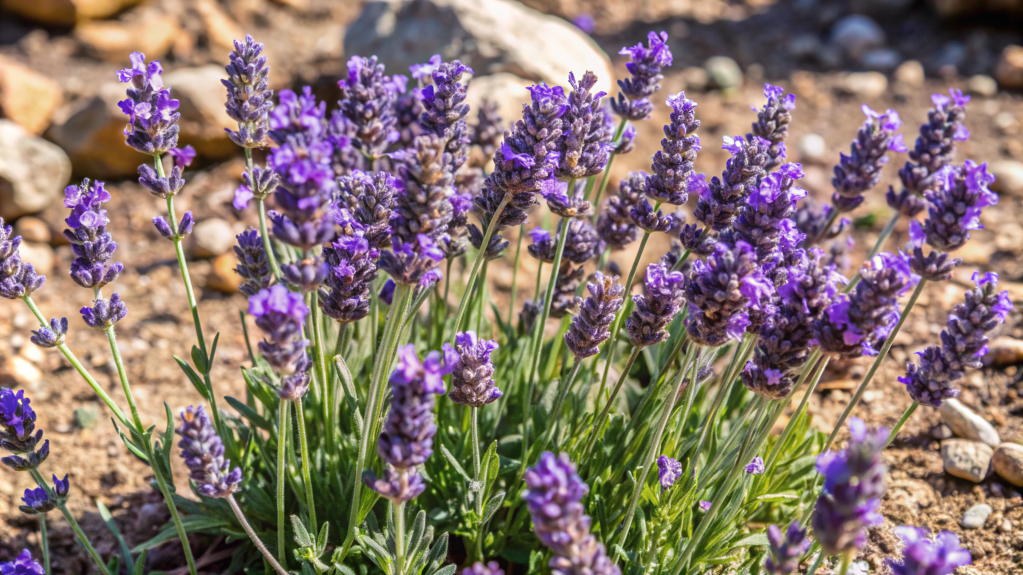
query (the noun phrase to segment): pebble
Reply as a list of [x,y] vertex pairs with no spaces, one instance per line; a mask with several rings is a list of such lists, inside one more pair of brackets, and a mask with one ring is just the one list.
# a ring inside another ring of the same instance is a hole
[[956,399],[952,398],[943,401],[939,409],[943,421],[957,437],[982,442],[993,448],[998,446],[1001,442],[999,435],[992,425],[971,410]]
[[807,163],[824,163],[827,153],[827,146],[825,140],[821,135],[814,133],[809,133],[800,137],[797,144],[800,160]]
[[213,260],[211,270],[206,280],[206,286],[216,291],[227,294],[232,294],[238,292],[242,279],[235,271],[235,266],[239,263],[233,251],[220,255]]
[[230,251],[236,240],[232,225],[222,218],[210,218],[197,223],[194,227],[191,237],[191,243],[190,250],[193,256],[200,258],[216,257]]
[[737,88],[741,86],[743,79],[743,73],[736,61],[726,56],[715,56],[708,59],[704,65],[710,80],[713,85],[723,90],[729,90]]
[[60,147],[28,132],[18,124],[6,119],[0,119],[0,205],[0,217],[10,222],[22,215],[37,213],[63,196],[62,192],[71,175],[71,164],[67,156]]
[[1002,367],[1018,363],[1023,362],[1023,340],[1006,336],[995,338],[989,345],[990,350],[987,355],[988,361],[995,367]]
[[62,102],[63,94],[60,85],[51,79],[8,58],[0,57],[0,108],[4,116],[19,124],[27,131],[36,135],[40,134],[50,125],[52,116]]
[[853,14],[839,20],[832,29],[832,41],[849,58],[859,61],[869,50],[883,46],[885,42],[885,34],[881,27],[870,17],[859,14]]
[[919,61],[913,60],[907,60],[898,66],[894,73],[894,79],[899,83],[911,87],[917,87],[923,85],[925,78],[925,72],[923,66]]
[[5,379],[3,375],[12,380],[17,386],[24,386],[41,381],[43,376],[42,372],[29,360],[20,356],[12,356],[4,363],[0,380]]
[[987,476],[990,471],[990,467],[993,449],[984,443],[962,439],[950,439],[942,442],[941,449],[944,470],[951,475],[977,483],[982,482]]
[[50,274],[54,270],[55,260],[55,255],[51,246],[45,243],[29,242],[23,241],[20,247],[20,254],[23,261],[32,264],[37,273],[44,275]]
[[682,79],[686,90],[701,92],[705,91],[710,83],[710,79],[707,71],[703,68],[695,66],[689,66],[682,70]]
[[1023,487],[1023,445],[1012,443],[1003,443],[995,450],[992,460],[992,465],[996,473],[1004,480],[1018,487]]
[[884,74],[875,71],[867,72],[851,73],[846,76],[843,83],[843,88],[850,94],[866,98],[873,98],[881,96],[887,91],[888,85],[887,78]]
[[118,102],[124,98],[125,93],[124,84],[117,82],[108,82],[98,87],[94,96],[74,102],[67,111],[67,119],[53,125],[47,133],[48,137],[67,153],[76,173],[88,174],[99,179],[137,176],[139,154],[124,145],[125,116],[118,106]]
[[862,60],[863,66],[868,69],[884,72],[889,72],[896,68],[902,60],[902,56],[898,51],[888,48],[877,48],[869,51],[863,55]]
[[45,243],[49,243],[52,238],[50,229],[47,223],[41,219],[33,216],[23,216],[16,221],[13,226],[15,235],[21,235],[24,241]]
[[997,178],[991,185],[991,188],[999,194],[1008,194],[1019,197],[1023,197],[1023,162],[1011,160],[1001,160],[990,163],[989,167],[989,172]]
[[991,97],[997,94],[998,86],[997,82],[992,77],[982,74],[978,74],[969,78],[966,86],[969,93],[984,97]]
[[121,20],[89,21],[79,23],[74,30],[75,36],[88,53],[108,62],[119,63],[124,60],[126,52],[141,51],[149,58],[159,59],[166,55],[175,41],[183,33],[176,17],[153,9],[141,8],[131,13],[132,18]]
[[1010,45],[1005,47],[1001,54],[995,70],[995,77],[1000,85],[1005,88],[1023,88],[1023,46],[1015,45]]
[[987,504],[981,503],[973,506],[964,513],[960,522],[960,526],[965,529],[978,529],[983,527],[993,510],[991,506]]
[[947,425],[942,423],[933,427],[930,431],[930,435],[934,438],[940,440],[950,439],[954,436],[951,430]]

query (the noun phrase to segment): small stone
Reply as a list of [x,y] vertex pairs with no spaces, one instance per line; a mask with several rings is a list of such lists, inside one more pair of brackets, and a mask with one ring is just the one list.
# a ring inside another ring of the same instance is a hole
[[986,357],[990,364],[996,367],[1002,367],[1018,363],[1023,362],[1023,340],[1018,339],[1006,336],[995,338],[989,345],[989,352]]
[[109,82],[101,85],[93,96],[74,103],[66,113],[64,119],[55,123],[47,133],[47,137],[67,152],[76,173],[87,174],[91,177],[100,179],[124,177],[137,177],[137,166],[147,158],[126,146],[123,131],[127,118],[118,106],[118,101],[125,99],[125,85],[117,82]]
[[967,82],[967,90],[969,93],[984,97],[991,97],[997,94],[998,87],[997,83],[992,77],[981,74],[971,76]]
[[34,21],[59,26],[73,26],[76,22],[92,19],[103,19],[114,15],[133,5],[138,4],[139,0],[0,0],[0,7]]
[[689,91],[702,92],[706,90],[710,82],[709,76],[707,72],[704,68],[693,66],[683,69],[682,74],[682,78],[685,89]]
[[54,81],[8,58],[0,57],[0,114],[22,126],[27,131],[36,135],[40,134],[50,125],[52,116],[62,102],[63,97],[61,87]]
[[231,224],[222,218],[210,218],[196,224],[191,235],[191,252],[195,257],[202,258],[214,257],[225,253],[232,249],[236,239]]
[[981,482],[989,475],[993,448],[983,443],[962,439],[948,439],[941,443],[941,454],[945,471],[951,475],[977,483]]
[[221,255],[213,259],[211,270],[206,280],[207,287],[221,293],[230,294],[238,292],[242,279],[235,271],[235,266],[239,263],[233,251]]
[[964,513],[960,522],[960,526],[965,529],[978,529],[983,527],[993,510],[991,506],[987,504],[981,503],[973,506]]
[[888,48],[877,48],[869,51],[863,55],[862,60],[863,66],[868,69],[884,72],[889,72],[896,68],[902,60],[901,54],[896,50]]
[[81,22],[74,30],[75,36],[89,53],[108,62],[117,63],[126,63],[128,52],[141,51],[150,59],[158,59],[164,57],[182,31],[175,17],[155,10],[143,8],[130,13],[120,20]]
[[80,428],[85,429],[94,429],[99,419],[99,413],[95,407],[90,406],[88,407],[82,407],[75,409],[73,416],[75,425]]
[[20,254],[23,261],[33,265],[37,273],[44,275],[50,274],[54,270],[55,256],[53,249],[50,245],[43,243],[31,242],[23,241],[20,247]]
[[1004,48],[1000,56],[995,72],[995,77],[1000,85],[1005,88],[1023,88],[1023,46],[1015,45],[1011,45]]
[[7,221],[12,221],[22,215],[37,213],[60,198],[63,189],[71,174],[71,165],[65,153],[56,145],[29,133],[16,123],[5,119],[0,119],[0,193],[0,217]]
[[954,398],[943,400],[939,410],[943,421],[957,437],[982,442],[994,448],[998,446],[1001,442],[999,435],[992,425]]
[[989,167],[989,172],[997,178],[991,185],[991,188],[999,194],[1008,194],[1019,197],[1023,197],[1023,162],[1008,160],[1001,160],[990,163]]
[[16,235],[22,236],[23,240],[28,242],[49,243],[52,237],[50,229],[47,223],[41,219],[33,216],[23,216],[15,222],[13,228]]
[[848,57],[858,62],[869,50],[883,46],[885,42],[885,35],[883,30],[872,18],[859,14],[853,14],[839,20],[832,29],[832,42]]
[[1023,487],[1023,445],[1012,443],[1002,443],[994,452],[992,460],[992,465],[995,472],[1004,480],[1016,486]]
[[968,55],[968,50],[966,46],[963,42],[955,41],[950,41],[942,46],[933,57],[930,61],[932,66],[944,74],[949,70],[956,72],[962,67]]
[[41,371],[32,362],[25,358],[20,356],[12,356],[6,360],[0,373],[0,381],[8,381],[14,385],[7,384],[8,387],[17,386],[26,386],[41,381],[43,376]]
[[741,69],[736,61],[726,56],[715,56],[710,58],[705,62],[704,66],[712,84],[722,90],[731,90],[742,86],[743,74]]
[[887,90],[888,85],[887,78],[884,74],[874,71],[869,72],[851,73],[844,78],[843,87],[848,93],[865,98],[875,98],[884,94]]
[[953,437],[954,435],[951,430],[946,424],[942,423],[935,426],[931,429],[930,434],[932,437],[938,440],[943,440],[948,439]]
[[918,87],[924,84],[925,78],[925,72],[923,66],[919,61],[913,60],[907,60],[898,66],[894,73],[894,77],[897,83],[910,87]]
[[827,155],[827,146],[825,140],[821,135],[814,133],[809,133],[800,137],[797,144],[800,160],[806,163],[824,163]]

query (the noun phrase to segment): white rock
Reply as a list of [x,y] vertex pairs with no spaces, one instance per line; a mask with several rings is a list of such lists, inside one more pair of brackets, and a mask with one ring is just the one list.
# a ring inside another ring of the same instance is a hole
[[1002,443],[995,451],[993,455],[992,464],[994,471],[1001,477],[1008,482],[1019,487],[1023,487],[1023,445],[1012,443]]
[[984,443],[962,439],[949,439],[941,443],[941,454],[945,471],[953,476],[979,483],[985,479],[989,473],[993,449]]
[[[2,373],[5,374],[7,379],[11,379],[17,386],[25,386],[42,380],[42,373],[32,362],[25,358],[20,356],[12,356],[7,360],[3,366]],[[5,379],[1,375],[0,380]]]
[[708,59],[704,65],[710,80],[714,85],[723,90],[728,90],[737,88],[741,86],[743,81],[743,73],[737,62],[733,59],[726,56],[715,56]]
[[832,29],[832,41],[849,57],[855,60],[859,60],[869,50],[883,46],[885,42],[885,34],[879,25],[872,19],[866,16],[858,14],[854,14],[845,17],[838,21]]
[[827,153],[827,146],[825,140],[821,135],[814,133],[809,133],[800,137],[797,144],[800,161],[807,163],[819,163],[825,161]]
[[23,241],[32,242],[49,243],[52,238],[51,232],[47,223],[39,218],[32,216],[24,216],[19,218],[14,224],[14,234],[22,236]]
[[989,345],[990,349],[985,360],[995,367],[1001,367],[1014,364],[1023,361],[1023,340],[1007,336],[1003,336],[994,339]]
[[191,235],[191,251],[194,256],[202,258],[219,256],[231,250],[236,240],[232,225],[224,219],[218,218],[210,218],[196,224]]
[[0,119],[0,218],[10,221],[22,215],[36,213],[57,200],[71,175],[71,164],[66,154],[57,146],[39,137],[31,135],[20,126],[9,120]]
[[957,437],[985,443],[993,448],[998,446],[1001,442],[999,435],[992,425],[971,410],[956,399],[945,399],[939,409],[942,419],[950,428]]
[[998,90],[997,82],[992,77],[981,74],[971,76],[967,82],[967,91],[972,94],[978,95],[984,97],[990,97],[996,95]]
[[993,190],[1001,194],[1002,193],[1023,197],[1023,162],[1011,160],[1001,160],[989,163],[989,170],[996,178],[995,182],[990,186]]
[[887,78],[884,74],[874,71],[869,72],[851,73],[844,78],[843,87],[848,93],[865,98],[874,98],[883,95],[887,90],[888,85]]
[[55,256],[52,247],[45,243],[30,242],[24,241],[20,247],[20,254],[23,261],[32,264],[37,273],[44,275],[50,274],[54,270]]
[[409,65],[425,62],[434,54],[439,54],[446,60],[459,59],[474,70],[477,76],[508,72],[532,81],[544,81],[550,84],[567,85],[568,72],[573,71],[580,75],[588,69],[598,75],[599,81],[595,89],[610,92],[614,82],[609,59],[591,38],[566,21],[539,12],[510,0],[376,0],[366,4],[361,14],[346,30],[343,52],[350,55],[378,56],[390,74],[408,74]]
[[922,85],[925,80],[925,72],[921,62],[914,60],[907,60],[898,66],[894,73],[894,77],[897,82],[912,87],[917,87]]
[[982,503],[973,506],[966,511],[962,517],[960,522],[960,526],[965,529],[978,529],[984,526],[993,509],[990,505]]

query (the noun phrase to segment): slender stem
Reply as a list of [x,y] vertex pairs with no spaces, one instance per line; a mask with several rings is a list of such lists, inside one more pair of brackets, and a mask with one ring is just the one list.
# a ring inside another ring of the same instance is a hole
[[404,502],[392,502],[392,507],[394,515],[395,533],[395,558],[396,568],[395,575],[403,575],[405,571],[405,529]]
[[850,568],[854,553],[850,552],[846,552],[840,557],[842,557],[838,573],[838,575],[847,575]]
[[826,556],[823,552],[819,552],[817,556],[816,560],[807,572],[807,575],[814,575],[823,563]]
[[473,463],[474,480],[478,482],[480,478],[481,464],[478,423],[478,408],[474,406],[470,406],[470,422]]
[[282,398],[279,405],[278,420],[277,480],[276,492],[277,498],[277,551],[280,563],[287,568],[286,550],[285,497],[287,462],[287,439],[289,427],[289,416],[290,410],[287,400]]
[[643,461],[642,471],[636,479],[636,485],[631,496],[618,543],[623,546],[627,543],[627,539],[639,500],[641,494],[660,446],[660,442],[685,380],[686,373],[691,367],[693,375],[690,380],[695,380],[697,359],[699,352],[699,346],[691,345],[686,357],[678,373],[676,382],[671,393],[664,403],[657,428],[652,438],[646,456]]
[[271,239],[269,235],[266,215],[265,200],[261,197],[258,201],[257,209],[259,220],[260,233],[268,262],[272,273],[279,284],[283,276],[273,248]]
[[[867,261],[874,257],[881,249],[892,233],[901,215],[897,211],[885,226],[867,257]],[[843,291],[847,293],[852,290],[861,279],[860,273],[859,272],[848,282]]]
[[[188,542],[187,534],[179,513],[174,502],[172,488],[168,484],[166,478],[158,465],[151,465],[160,491],[164,498],[169,511],[180,541],[181,541],[187,564],[191,575],[196,575],[197,572],[194,557]],[[146,442],[147,456],[151,462],[156,461],[156,455],[150,443]]]
[[47,575],[52,574],[51,567],[48,537],[48,533],[45,513],[39,514],[40,522],[40,528],[41,550],[43,560],[44,572]]
[[454,329],[451,335],[450,343],[454,343],[455,334],[461,324],[467,309],[473,286],[482,265],[485,260],[490,241],[498,227],[500,217],[512,197],[507,193],[502,199],[494,214],[490,219],[479,250],[473,262],[468,280],[461,298],[455,319]]
[[311,479],[311,474],[310,470],[311,464],[302,399],[298,399],[293,402],[295,406],[299,434],[303,481],[306,493],[306,500],[310,521],[313,531],[318,533],[319,527],[317,520],[313,485]]
[[326,342],[322,332],[322,314],[318,302],[318,292],[314,289],[310,294],[310,316],[312,325],[314,353],[314,373],[319,379],[323,386],[324,396],[323,396],[326,430],[326,441],[328,448],[328,453],[332,455],[336,454],[335,438],[338,405],[337,380],[330,376],[325,357],[324,349]]
[[[560,383],[557,396],[551,412],[548,418],[547,427],[543,439],[538,447],[541,452],[546,448],[553,434],[554,427],[555,428],[564,402],[583,363],[581,359],[576,358],[570,373]],[[525,467],[525,461],[522,466]]]
[[891,430],[885,445],[886,448],[891,444],[901,429],[919,406],[918,402],[914,401],[906,410],[895,426]]
[[267,561],[279,575],[288,575],[287,571],[275,559],[255,532],[245,517],[243,512],[232,494],[229,494],[226,499],[239,522],[244,530],[257,548],[262,554]]
[[822,449],[822,453],[827,452],[832,446],[845,422],[864,394],[868,386],[892,347],[894,341],[927,283],[927,279],[920,279],[913,293],[905,306],[897,323],[884,342],[881,349],[867,373],[840,417]]
[[517,292],[517,283],[521,251],[524,233],[524,224],[520,224],[518,232],[518,236],[514,261],[510,295],[509,302],[509,310],[507,318],[507,324],[511,327],[514,315],[515,303]]
[[[476,283],[476,303],[477,313],[475,331],[479,332],[481,328],[481,325],[484,313],[484,294],[486,287],[486,282],[485,284],[489,266],[489,261],[486,261],[483,265],[477,282]],[[458,327],[456,325],[456,331],[458,331]]]
[[[633,365],[643,349],[641,346],[635,346],[626,363],[618,379],[604,408],[595,422],[591,431],[589,439],[584,449],[581,453],[584,457],[589,454],[603,425],[607,418],[615,400],[629,373]],[[599,400],[602,393],[597,396]]]
[[[608,183],[611,170],[616,153],[612,152],[604,169],[600,184],[597,190],[597,193],[592,203],[595,209],[599,210],[599,201]],[[627,118],[622,118],[616,131],[613,141],[617,141],[621,136],[627,122]]]
[[[802,415],[816,388],[816,383],[821,378],[815,377],[807,388],[799,405],[788,421],[778,440],[773,447],[767,459],[765,467],[765,473],[769,478],[783,446],[793,431],[796,423]],[[822,362],[826,365],[830,358],[826,356],[822,359],[820,350],[818,347],[809,357],[798,380],[793,388],[793,392],[799,389],[811,373],[824,370],[819,364]]]
[[140,434],[145,434],[145,428],[141,420],[130,386],[116,339],[114,328],[115,327],[111,326],[104,330],[109,344],[121,385],[129,405],[130,410],[136,431]]
[[68,510],[65,503],[56,497],[37,469],[33,469],[28,470],[36,482],[47,494],[50,499],[57,502],[57,507],[71,526],[78,538],[80,543],[84,547],[99,569],[105,575],[112,575],[99,554],[93,546],[77,521],[74,517]]

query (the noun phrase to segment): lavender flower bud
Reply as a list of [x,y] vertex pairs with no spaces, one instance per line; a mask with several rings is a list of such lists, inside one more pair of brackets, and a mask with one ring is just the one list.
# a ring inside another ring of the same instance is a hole
[[847,218],[839,218],[830,228],[826,228],[832,220],[832,213],[836,210],[833,206],[825,204],[819,205],[809,197],[805,197],[802,205],[798,207],[794,218],[797,229],[807,237],[810,242],[825,239],[832,239],[841,234],[850,223]]
[[694,174],[692,166],[701,147],[699,136],[694,134],[701,124],[695,117],[696,102],[686,98],[684,91],[669,97],[666,102],[673,110],[670,116],[671,122],[662,129],[665,136],[661,141],[661,149],[653,156],[652,169],[654,174],[648,177],[645,192],[647,196],[653,200],[674,205],[684,204],[688,199],[689,186]]
[[534,531],[541,542],[552,551],[553,555],[549,562],[553,575],[620,575],[620,570],[607,556],[603,545],[589,532],[590,522],[581,501],[588,491],[588,487],[576,473],[574,465],[564,452],[557,456],[550,452],[543,452],[536,465],[528,469],[525,474],[526,490],[522,496],[533,520]]
[[906,151],[902,136],[896,133],[903,125],[895,110],[887,110],[884,114],[880,114],[863,105],[862,110],[868,119],[858,133],[850,149],[850,155],[841,154],[839,164],[835,166],[832,183],[836,191],[833,196],[832,203],[840,212],[852,211],[863,202],[863,193],[875,186],[880,179],[882,167],[890,160],[886,155],[889,150],[900,152]]
[[0,564],[0,572],[4,575],[46,575],[44,568],[36,561],[32,557],[31,552],[27,549],[23,549],[19,555],[11,562]]
[[[713,177],[708,187],[703,187],[694,214],[697,219],[714,230],[721,231],[731,226],[738,209],[754,191],[758,189],[762,178],[766,176],[765,166],[769,160],[768,152],[771,145],[769,141],[751,134],[745,137],[739,136],[733,137],[725,136],[722,148],[730,152],[732,156],[727,162],[721,178]],[[695,182],[689,182],[692,187]]]
[[164,153],[176,147],[179,133],[179,101],[171,98],[169,88],[164,88],[162,76],[162,66],[155,60],[146,65],[144,53],[134,52],[130,55],[131,67],[118,71],[117,76],[122,83],[128,83],[127,99],[118,102],[119,108],[129,117],[129,122],[124,131],[127,145],[139,152],[150,156]]
[[755,456],[750,463],[745,466],[745,472],[750,475],[760,475],[764,473],[765,469],[765,465],[764,460],[759,456]]
[[576,295],[585,276],[585,269],[581,266],[573,269],[570,261],[563,261],[556,282],[550,309],[550,317],[560,319],[570,314],[575,315],[579,314],[583,299]]
[[262,53],[264,45],[256,42],[250,35],[246,35],[244,42],[234,40],[234,49],[229,56],[230,63],[225,67],[229,78],[220,80],[227,89],[226,113],[238,123],[238,131],[226,130],[231,140],[241,147],[248,148],[260,148],[269,130],[268,117],[273,105],[272,100],[273,92],[268,86],[268,76],[270,68],[266,64],[267,58]]
[[171,168],[170,174],[163,177],[159,176],[158,172],[147,164],[142,164],[138,166],[139,182],[146,189],[154,196],[163,199],[177,195],[181,190],[185,183],[182,173],[182,168],[176,165]]
[[661,210],[654,210],[649,201],[644,198],[630,209],[630,217],[637,227],[648,232],[669,232],[675,225],[676,219],[674,214],[663,215]]
[[657,460],[659,475],[659,480],[662,490],[670,489],[674,484],[682,475],[682,467],[680,462],[666,455],[660,455]]
[[590,93],[598,80],[597,76],[588,70],[578,82],[573,73],[569,72],[569,83],[572,88],[568,97],[568,106],[562,118],[563,126],[563,133],[558,145],[558,151],[560,159],[555,175],[560,178],[581,180],[601,173],[609,160],[612,134],[607,128],[606,113],[600,103],[601,98],[607,94],[603,92]]
[[847,447],[839,452],[825,452],[818,457],[817,470],[826,477],[811,520],[814,534],[824,553],[828,555],[835,555],[862,548],[866,542],[865,528],[883,523],[883,517],[878,512],[880,501],[886,490],[884,478],[887,469],[880,454],[887,440],[888,430],[882,427],[868,430],[863,421],[853,417],[848,425],[852,436]]
[[54,486],[54,492],[57,498],[66,498],[68,495],[70,487],[69,479],[69,475],[66,473],[63,479],[58,479],[56,475],[52,475]]
[[380,255],[378,250],[371,248],[366,238],[354,235],[341,237],[335,242],[323,248],[323,255],[331,270],[326,279],[324,288],[319,288],[319,305],[326,315],[342,323],[351,323],[363,318],[369,313],[371,283],[377,277],[377,261]]
[[648,265],[644,281],[645,294],[632,296],[636,307],[626,320],[626,329],[633,344],[638,347],[650,346],[666,340],[669,335],[666,329],[685,303],[685,276],[680,272],[670,272],[666,266],[660,263]]
[[965,107],[971,98],[954,89],[949,89],[951,98],[940,94],[933,94],[932,99],[934,106],[928,113],[928,122],[920,126],[920,134],[915,142],[913,150],[909,151],[909,160],[899,173],[903,188],[916,195],[921,195],[933,186],[933,175],[952,163],[955,153],[955,142],[968,140],[970,133],[963,124],[965,117]]
[[477,110],[477,123],[473,128],[471,135],[471,143],[481,149],[484,159],[483,164],[493,156],[497,149],[500,139],[504,132],[502,119],[498,112],[497,103],[487,98],[483,98]]
[[[637,136],[637,131],[634,125],[628,123],[624,129],[619,139],[614,144],[615,147],[611,150],[614,154],[619,155],[627,154],[635,149],[635,140]],[[612,122],[610,128],[613,134],[614,126]],[[609,113],[607,114],[609,122],[611,121]]]
[[64,231],[65,236],[72,244],[72,248],[76,256],[71,265],[70,274],[73,281],[80,286],[92,289],[101,288],[116,280],[123,268],[120,262],[109,263],[117,247],[106,227],[109,220],[102,206],[112,198],[104,188],[104,182],[92,183],[86,178],[80,186],[68,186],[65,190],[64,206],[72,209],[66,222],[70,228]]
[[26,489],[22,498],[24,505],[20,505],[19,508],[23,513],[31,515],[40,514],[44,514],[52,510],[56,507],[56,501],[52,500],[44,488],[39,487],[34,489]]
[[427,286],[441,279],[441,272],[437,268],[438,263],[444,259],[445,254],[429,236],[424,234],[418,234],[415,238],[413,243],[403,243],[399,237],[392,237],[392,250],[381,252],[379,267],[392,276],[397,283],[410,286],[417,285]]
[[280,385],[277,390],[278,397],[284,400],[293,401],[299,401],[308,393],[311,381],[311,374],[307,371],[303,371],[284,376],[282,377]]
[[80,308],[80,312],[86,324],[93,328],[101,330],[106,330],[112,327],[127,315],[127,307],[125,303],[121,301],[119,294],[114,292],[109,299],[99,299],[93,300],[93,306]]
[[448,156],[449,169],[453,175],[468,161],[470,141],[470,131],[465,118],[469,111],[469,105],[464,103],[467,83],[458,82],[464,73],[474,74],[472,69],[464,65],[458,60],[446,63],[440,63],[429,73],[434,83],[420,90],[419,94],[423,109],[419,122],[425,133],[431,133],[446,141],[445,151]]
[[64,343],[64,337],[68,330],[68,321],[66,317],[58,318],[50,318],[49,327],[42,327],[38,330],[32,330],[31,342],[40,347],[47,348],[58,347]]
[[236,236],[238,244],[233,248],[239,262],[234,271],[245,280],[239,287],[240,291],[247,296],[253,296],[261,290],[269,287],[273,279],[269,266],[262,239],[257,230],[247,230]]
[[763,274],[756,261],[756,255],[751,246],[740,239],[731,247],[722,243],[716,244],[714,252],[704,261],[694,261],[690,278],[686,286],[686,293],[689,304],[688,332],[693,340],[703,345],[714,347],[721,345],[729,339],[739,339],[750,324],[748,309],[766,307],[774,287]]
[[940,335],[941,346],[932,345],[917,354],[921,357],[919,366],[909,362],[906,376],[898,379],[905,384],[912,399],[921,404],[939,407],[944,399],[958,396],[960,391],[953,386],[962,377],[965,368],[981,368],[981,359],[988,351],[988,333],[1004,322],[1013,305],[1007,291],[996,293],[998,274],[988,273],[983,276],[976,272],[971,276],[977,287],[965,293],[965,303],[957,304],[948,318],[947,327]]
[[580,313],[574,318],[564,337],[565,344],[578,360],[598,354],[599,348],[610,336],[610,326],[623,304],[624,287],[618,282],[618,276],[607,277],[597,270],[594,275],[594,282],[586,284],[590,295],[584,302]]
[[461,575],[505,575],[505,572],[502,570],[497,562],[491,561],[485,564],[481,562],[477,561],[473,565],[462,570]]
[[496,341],[479,338],[474,331],[456,333],[454,347],[449,344],[444,345],[445,362],[450,368],[452,375],[452,388],[448,396],[453,403],[479,408],[500,398],[502,393],[496,386],[493,376],[494,366],[490,357],[492,352],[499,347]]
[[733,228],[722,233],[719,239],[729,243],[739,240],[745,241],[755,249],[758,262],[769,276],[778,283],[784,281],[784,266],[785,254],[791,253],[805,238],[792,219],[796,212],[796,202],[805,197],[807,191],[795,185],[795,181],[805,176],[800,164],[785,164],[762,180],[761,185],[750,196],[747,203],[739,208],[738,216],[733,222]]
[[599,256],[604,250],[605,245],[596,230],[587,218],[572,218],[559,221],[556,233],[560,235],[561,227],[567,223],[568,229],[563,256],[565,260],[578,264],[584,263]]
[[399,163],[399,172],[405,188],[397,193],[394,213],[390,222],[393,234],[403,242],[412,244],[419,235],[427,236],[439,247],[447,238],[447,230],[454,214],[450,197],[454,182],[453,173],[448,162],[449,157],[444,153],[446,141],[433,134],[416,137],[413,149],[391,155]]
[[591,203],[584,199],[585,180],[577,182],[570,197],[568,191],[568,183],[556,180],[549,180],[541,185],[541,193],[546,199],[551,212],[564,218],[581,218],[589,216],[594,212]]
[[304,293],[315,291],[321,286],[330,274],[330,266],[318,256],[310,256],[294,263],[280,265],[284,283],[295,290]]
[[[487,260],[490,260],[502,257],[504,250],[508,247],[509,243],[501,234],[495,231],[492,235],[484,255]],[[484,236],[484,232],[479,229],[475,224],[467,224],[467,232],[469,243],[474,246],[477,250],[481,249]]]
[[775,525],[770,525],[767,529],[767,535],[769,543],[769,555],[765,562],[765,570],[770,575],[789,575],[799,570],[799,564],[802,557],[809,549],[810,545],[806,530],[801,528],[798,521],[793,521],[783,537],[781,530]]
[[631,77],[623,80],[617,80],[621,90],[616,99],[611,99],[611,105],[616,114],[623,118],[636,121],[648,118],[654,108],[648,98],[660,89],[660,82],[663,78],[661,71],[663,67],[671,66],[673,59],[671,51],[667,44],[668,37],[665,32],[656,33],[652,31],[648,33],[648,45],[638,44],[636,46],[623,48],[618,54],[630,56],[632,61],[626,65]]
[[783,88],[765,83],[764,95],[768,102],[758,111],[757,121],[752,124],[752,133],[756,136],[763,138],[771,143],[768,153],[769,159],[765,166],[765,170],[772,171],[784,162],[786,155],[786,149],[784,141],[788,134],[788,127],[791,121],[791,112],[795,107],[795,94],[786,94]]
[[553,263],[556,253],[556,249],[557,239],[550,234],[547,230],[537,227],[530,230],[531,243],[527,248],[528,254],[544,263]]
[[699,256],[708,256],[714,252],[714,247],[717,242],[716,238],[710,234],[708,228],[700,228],[698,224],[684,224],[681,229],[679,236],[680,244],[692,253]]
[[[15,392],[11,389],[0,387],[0,448],[15,455],[3,457],[0,461],[16,471],[34,469],[49,456],[49,441],[42,441],[43,431],[35,429],[36,414],[30,406],[30,399],[26,398],[23,389]],[[26,455],[27,459],[19,456]]]
[[366,157],[374,159],[382,156],[386,148],[401,136],[396,129],[395,105],[399,96],[406,91],[407,77],[400,75],[389,77],[384,75],[384,65],[379,63],[375,56],[369,59],[354,55],[347,63],[347,77],[339,82],[341,90],[341,98],[338,102],[339,112],[352,125],[354,138],[352,142]]
[[178,444],[183,459],[190,472],[190,479],[196,482],[198,492],[202,495],[213,498],[223,498],[231,496],[238,488],[242,479],[242,472],[240,466],[230,470],[230,460],[225,459],[223,442],[217,433],[203,406],[189,406],[180,413],[182,424],[175,430],[181,438]]
[[[390,245],[390,222],[398,180],[385,171],[372,174],[354,170],[351,174],[340,177],[337,182],[340,200],[335,210],[345,205],[355,220],[365,228],[363,234],[372,248],[382,249]],[[335,221],[337,216],[335,211]]]
[[885,559],[885,564],[894,575],[950,575],[960,567],[972,564],[972,557],[969,551],[960,547],[960,541],[956,535],[948,531],[940,532],[932,541],[929,529],[901,526],[894,529],[895,533],[899,535],[905,543],[902,553],[904,559],[900,562],[891,558]]
[[260,353],[274,369],[283,374],[287,374],[306,371],[310,364],[306,351],[310,341],[301,338],[301,325],[309,311],[300,293],[292,292],[282,285],[276,284],[249,297],[249,314],[254,316],[256,324],[268,338],[258,343]]

